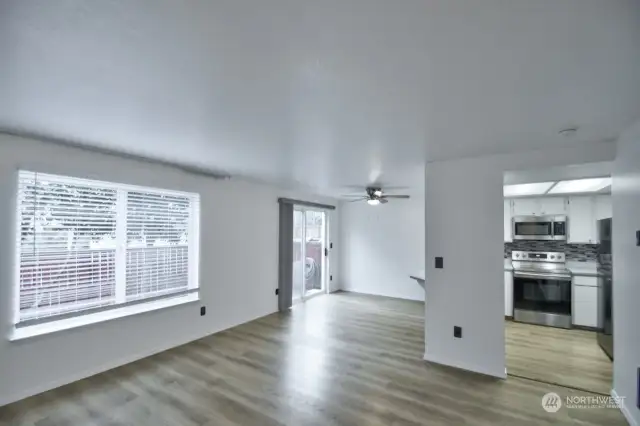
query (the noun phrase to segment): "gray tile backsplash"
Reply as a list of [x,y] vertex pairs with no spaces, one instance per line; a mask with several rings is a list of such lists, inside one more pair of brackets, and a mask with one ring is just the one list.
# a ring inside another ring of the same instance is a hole
[[584,262],[597,260],[597,256],[598,244],[571,244],[560,241],[542,241],[516,240],[516,241],[504,243],[504,258],[510,258],[512,250],[521,251],[531,251],[554,252],[564,252],[568,261],[579,261]]

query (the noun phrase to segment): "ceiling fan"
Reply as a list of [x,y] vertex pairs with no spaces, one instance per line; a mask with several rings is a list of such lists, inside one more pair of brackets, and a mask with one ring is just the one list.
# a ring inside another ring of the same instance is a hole
[[389,202],[389,199],[408,199],[411,197],[408,195],[388,195],[383,192],[382,188],[378,187],[365,187],[366,195],[343,195],[343,197],[350,198],[356,197],[348,202],[365,201],[370,205],[385,204]]

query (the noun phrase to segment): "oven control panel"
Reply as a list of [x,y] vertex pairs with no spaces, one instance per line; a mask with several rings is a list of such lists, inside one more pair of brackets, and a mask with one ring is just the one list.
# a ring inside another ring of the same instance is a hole
[[542,262],[565,263],[565,254],[561,252],[539,252],[517,251],[513,251],[511,257],[513,261],[529,261]]

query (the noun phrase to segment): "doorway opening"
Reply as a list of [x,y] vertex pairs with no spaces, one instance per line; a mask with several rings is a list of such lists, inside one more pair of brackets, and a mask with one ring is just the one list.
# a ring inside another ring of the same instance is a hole
[[326,211],[302,206],[295,206],[293,214],[293,243],[292,300],[294,304],[327,292],[328,250],[327,244],[328,228],[328,215]]
[[605,162],[504,173],[504,265],[506,366],[508,375],[608,396],[612,387],[612,354],[604,342],[612,335],[610,290],[611,286],[611,239],[610,226],[612,219],[611,196],[611,163]]

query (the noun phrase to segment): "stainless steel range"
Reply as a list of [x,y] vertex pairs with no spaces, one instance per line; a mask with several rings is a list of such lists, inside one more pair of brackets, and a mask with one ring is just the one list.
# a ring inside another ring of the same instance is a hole
[[534,252],[512,251],[512,264],[514,272],[513,288],[514,308],[514,320],[522,322],[565,328],[571,328],[572,323],[571,298],[571,273],[566,267],[565,253],[551,252]]

